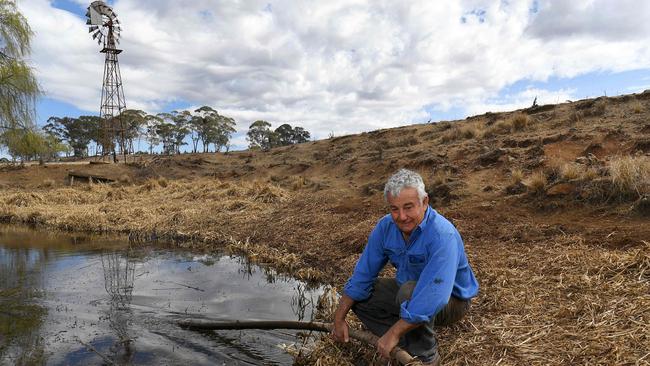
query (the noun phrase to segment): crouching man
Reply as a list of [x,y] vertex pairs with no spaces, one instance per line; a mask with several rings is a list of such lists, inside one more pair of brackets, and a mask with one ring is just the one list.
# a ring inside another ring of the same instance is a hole
[[[345,319],[350,308],[371,332],[380,337],[376,345],[378,353],[389,359],[391,351],[397,344],[427,365],[438,365],[440,360],[434,326],[448,325],[461,319],[469,309],[471,299],[477,295],[479,287],[466,256],[462,239],[454,226],[446,219],[430,207],[423,181],[419,174],[403,169],[391,176],[385,186],[384,195],[389,206],[390,214],[383,217],[370,234],[367,244],[344,290],[336,311],[332,336],[335,340],[347,342],[349,329]],[[396,278],[378,278],[379,273],[389,260],[396,270]]]

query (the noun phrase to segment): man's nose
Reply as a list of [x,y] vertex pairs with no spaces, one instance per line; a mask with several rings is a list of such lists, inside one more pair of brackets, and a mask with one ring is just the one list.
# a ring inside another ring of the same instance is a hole
[[399,213],[399,218],[401,221],[405,221],[407,218],[406,214],[404,210],[400,210]]

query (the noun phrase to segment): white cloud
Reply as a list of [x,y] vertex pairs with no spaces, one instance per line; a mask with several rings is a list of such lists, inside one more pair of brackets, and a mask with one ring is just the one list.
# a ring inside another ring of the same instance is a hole
[[[227,1],[119,0],[113,4],[123,26],[120,62],[128,106],[158,112],[169,102],[184,101],[197,105],[209,105],[237,120],[239,130],[244,132],[252,121],[265,118],[276,126],[285,122],[304,126],[317,137],[325,137],[330,133],[343,134],[428,120],[427,106],[442,110],[453,106],[463,108],[470,114],[532,104],[531,92],[550,99],[549,103],[571,97],[572,90],[549,91],[531,90],[498,99],[501,89],[520,80],[543,81],[551,77],[570,77],[594,71],[620,71],[650,67],[649,25],[650,5],[643,2],[594,0],[558,2],[464,0],[452,2],[413,1],[409,2],[341,1]],[[32,56],[42,84],[50,96],[90,111],[98,109],[103,57],[89,36],[82,18],[52,7],[47,0],[23,0],[19,5],[36,32]]]

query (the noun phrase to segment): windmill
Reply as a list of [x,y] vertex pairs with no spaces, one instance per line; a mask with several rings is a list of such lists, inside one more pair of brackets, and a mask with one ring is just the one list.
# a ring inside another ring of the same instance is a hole
[[116,13],[102,1],[93,1],[90,5],[86,14],[87,20],[86,24],[89,25],[89,32],[97,43],[102,46],[100,53],[105,53],[105,60],[100,109],[100,116],[102,120],[101,131],[102,135],[100,139],[104,156],[109,153],[113,153],[113,159],[117,162],[115,145],[115,141],[119,138],[121,151],[126,159],[125,140],[124,136],[125,130],[124,123],[120,116],[122,111],[126,109],[126,105],[117,55],[123,51],[116,47],[119,42],[121,27]]

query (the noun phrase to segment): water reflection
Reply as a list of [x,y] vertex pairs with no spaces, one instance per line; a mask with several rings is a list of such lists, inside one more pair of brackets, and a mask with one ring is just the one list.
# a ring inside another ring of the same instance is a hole
[[135,263],[129,258],[128,253],[124,256],[117,252],[101,253],[101,260],[104,278],[104,287],[109,296],[109,307],[105,312],[109,325],[116,337],[116,341],[109,349],[114,358],[119,358],[122,364],[130,364],[135,352],[133,343],[135,342],[129,332],[129,321],[134,317],[130,307],[131,303],[134,286],[135,272]]
[[91,239],[59,237],[26,231],[17,236],[0,228],[0,360],[0,364],[55,364],[78,365],[110,363],[123,364],[139,364],[246,365],[255,364],[276,365],[291,364],[292,359],[276,346],[281,343],[295,343],[295,331],[226,331],[198,333],[181,329],[175,325],[175,321],[186,316],[233,320],[307,320],[312,318],[315,302],[321,290],[278,274],[267,268],[255,266],[240,258],[220,255],[198,254],[153,248],[129,248],[128,244],[95,237]]

